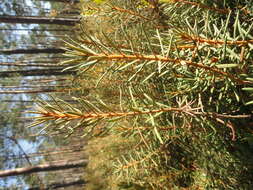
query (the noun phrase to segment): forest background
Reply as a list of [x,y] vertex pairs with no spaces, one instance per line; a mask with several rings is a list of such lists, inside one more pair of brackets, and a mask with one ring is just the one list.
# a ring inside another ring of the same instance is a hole
[[[27,118],[31,115],[25,112],[34,105],[35,100],[39,97],[45,98],[49,95],[55,94],[68,102],[72,95],[68,94],[72,78],[71,71],[62,72],[63,67],[56,64],[65,57],[62,56],[63,37],[75,35],[76,30],[73,26],[80,21],[80,9],[76,8],[77,1],[51,0],[52,1],[34,0],[3,0],[0,4],[0,40],[1,44],[0,57],[0,86],[1,111],[0,132],[0,167],[2,171],[0,181],[0,189],[43,189],[72,188],[76,189],[80,188],[84,185],[83,174],[83,168],[86,162],[83,151],[83,147],[86,143],[78,137],[72,136],[71,139],[61,138],[58,133],[52,134],[40,133],[40,129],[32,129],[26,128],[32,120]],[[29,172],[32,166],[43,168],[46,171],[51,169],[53,171],[44,173]],[[21,168],[27,169],[28,174],[8,173],[3,173]]]

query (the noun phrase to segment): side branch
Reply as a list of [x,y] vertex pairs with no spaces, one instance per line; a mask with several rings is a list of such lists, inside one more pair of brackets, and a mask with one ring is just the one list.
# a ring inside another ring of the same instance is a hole
[[32,112],[30,113],[39,114],[43,116],[41,117],[50,117],[53,119],[64,119],[68,120],[81,119],[93,119],[106,118],[110,118],[126,116],[134,116],[148,114],[153,114],[163,112],[178,112],[185,113],[193,115],[195,113],[192,111],[198,108],[192,109],[193,108],[188,108],[188,106],[185,106],[181,108],[163,108],[155,110],[142,111],[124,112],[119,112],[99,113],[86,113],[82,115],[81,114],[77,114],[71,113],[72,114],[66,113],[56,112],[52,110],[51,112]]
[[208,71],[210,71],[217,74],[222,75],[231,79],[239,84],[246,84],[250,83],[250,82],[242,80],[231,74],[218,69],[214,67],[206,66],[208,65],[201,64],[186,60],[178,59],[179,58],[175,59],[166,57],[158,55],[136,55],[116,54],[109,54],[111,55],[103,54],[99,54],[89,53],[91,52],[83,53],[81,52],[77,54],[80,56],[89,57],[89,59],[112,60],[137,60],[150,61],[154,60],[155,61],[168,62],[172,62],[178,64],[184,64],[198,68],[204,69]]
[[205,9],[213,11],[224,14],[229,14],[230,10],[228,9],[221,9],[213,7],[210,7],[200,3],[192,2],[185,0],[173,0],[175,4],[176,3],[179,3],[186,4],[194,6]]
[[201,38],[196,36],[192,36],[184,34],[182,34],[181,37],[184,40],[197,42],[201,43],[205,43],[213,45],[221,45],[225,44],[230,45],[241,45],[239,46],[244,45],[253,44],[253,40],[246,40],[230,41],[216,40]]

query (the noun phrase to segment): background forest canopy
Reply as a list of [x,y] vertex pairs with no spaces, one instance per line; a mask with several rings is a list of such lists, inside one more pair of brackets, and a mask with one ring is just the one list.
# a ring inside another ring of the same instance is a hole
[[[8,179],[1,181],[4,186],[14,189],[18,186],[41,189],[58,187],[62,185],[76,184],[82,186],[87,181],[85,188],[90,190],[103,189],[134,189],[138,190],[153,189],[213,189],[250,190],[253,185],[252,159],[253,153],[252,108],[253,102],[252,42],[253,36],[253,5],[251,1],[231,0],[216,1],[202,0],[189,1],[185,0],[113,0],[76,1],[58,0],[36,1],[28,0],[22,4],[5,2],[1,7],[3,14],[0,18],[1,38],[5,48],[1,50],[1,109],[9,115],[2,115],[0,132],[2,168],[10,173],[8,169],[29,166],[54,165],[55,160],[71,163],[77,168],[53,173],[36,173]],[[23,127],[32,119],[20,120],[35,115],[29,128]],[[74,170],[85,166],[85,172]],[[88,166],[84,152],[90,157]],[[88,139],[88,145],[81,137]],[[14,19],[20,23],[14,25]]]
[[[64,52],[62,39],[67,35],[69,36],[73,35],[74,23],[80,19],[80,10],[75,7],[77,1],[65,1],[54,0],[50,1],[34,0],[2,0],[0,4],[0,43],[2,44],[0,52],[0,98],[1,102],[0,147],[0,165],[1,171],[9,171],[9,169],[45,166],[48,164],[51,167],[58,163],[68,167],[72,164],[77,164],[71,166],[73,168],[79,164],[79,168],[64,170],[57,170],[45,173],[36,173],[28,175],[20,175],[0,178],[0,189],[43,189],[72,186],[76,189],[80,188],[84,183],[82,169],[85,163],[84,161],[83,146],[85,142],[80,140],[75,136],[68,139],[62,138],[57,134],[47,134],[43,132],[39,133],[41,129],[35,128],[28,129],[27,126],[31,123],[31,119],[23,119],[32,116],[25,112],[33,106],[36,98],[42,97],[47,99],[47,95],[57,93],[64,101],[69,101],[68,90],[69,92],[72,71],[62,71],[63,67],[57,63],[64,58],[61,53]],[[67,24],[62,24],[65,19]]]

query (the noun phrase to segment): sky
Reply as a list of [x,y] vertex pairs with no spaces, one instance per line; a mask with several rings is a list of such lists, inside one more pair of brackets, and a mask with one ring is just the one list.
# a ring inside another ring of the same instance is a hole
[[[10,177],[5,181],[6,183],[5,185],[4,181],[0,179],[0,190],[4,190],[9,187],[13,186],[23,186],[22,190],[23,189],[27,189],[28,188],[21,179],[21,181],[20,181],[15,177]],[[24,139],[18,139],[19,144],[26,153],[27,154],[37,152],[37,147],[40,145],[41,141],[40,142],[32,143]],[[9,140],[5,138],[5,143],[7,146],[11,146],[11,150],[12,149],[14,154],[19,154],[17,153],[21,151],[20,150],[17,145]],[[14,35],[16,41],[19,41],[23,35],[27,36],[28,35],[28,31],[23,30],[25,31],[14,31],[12,35]],[[12,57],[11,56],[5,57],[7,56],[0,55],[0,58],[2,62],[9,61],[11,61]],[[35,7],[35,6],[31,0],[25,0],[26,5],[31,7]],[[44,8],[50,8],[50,3],[48,2],[41,1],[41,4],[42,2]],[[27,27],[25,26],[17,23],[16,27],[21,29],[25,29]],[[23,99],[27,100],[31,98],[24,95],[21,95]],[[33,15],[38,15],[39,11],[35,9],[32,10],[34,10]],[[33,28],[37,26],[38,25],[33,24],[28,26],[30,27],[28,28]],[[7,69],[3,67],[4,66],[0,67],[0,72],[1,70],[5,70]],[[3,97],[4,96],[0,95],[0,102]],[[15,94],[15,99],[19,99]],[[0,24],[0,27],[4,25],[5,24]],[[16,60],[19,57],[15,57]],[[3,49],[6,47],[2,47]],[[13,12],[10,13],[13,14]],[[2,13],[0,13],[0,14],[4,14]],[[6,110],[9,111],[11,110]],[[18,183],[20,182],[21,184]]]

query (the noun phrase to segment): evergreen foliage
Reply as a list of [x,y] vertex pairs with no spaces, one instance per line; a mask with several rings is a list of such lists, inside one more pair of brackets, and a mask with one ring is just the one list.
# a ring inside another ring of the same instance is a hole
[[[90,138],[89,152],[90,156],[90,163],[87,170],[91,189],[232,189],[251,189],[253,182],[252,162],[253,150],[252,118],[253,90],[252,53],[253,45],[252,2],[236,0],[225,1],[149,0],[145,1],[129,0],[110,0],[97,3],[83,2],[81,33],[77,38],[66,40],[66,55],[69,59],[60,63],[70,69],[76,69],[80,74],[73,83],[84,90],[74,99],[79,103],[70,104],[56,98],[53,104],[42,100],[38,101],[38,109],[31,112],[38,115],[32,126],[47,122],[43,129],[49,132],[58,130],[68,135],[81,129],[84,135]],[[99,175],[103,180],[99,187],[94,187]]]

